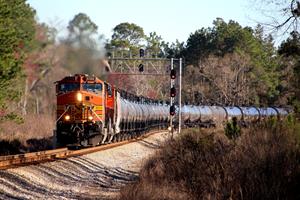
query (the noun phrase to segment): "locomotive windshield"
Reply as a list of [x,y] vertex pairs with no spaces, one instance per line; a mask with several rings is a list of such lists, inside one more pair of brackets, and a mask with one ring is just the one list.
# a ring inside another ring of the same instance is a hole
[[66,92],[75,91],[80,89],[80,87],[79,83],[61,83],[60,85],[59,83],[58,91],[61,92]]
[[97,93],[101,93],[102,89],[102,84],[100,83],[86,83],[82,84],[83,91],[84,90],[91,92]]

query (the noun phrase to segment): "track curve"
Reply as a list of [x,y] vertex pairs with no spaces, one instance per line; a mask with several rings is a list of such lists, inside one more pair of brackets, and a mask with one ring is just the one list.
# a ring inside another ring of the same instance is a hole
[[52,162],[45,162],[34,165],[25,166],[4,170],[0,170],[0,199],[49,199],[53,200],[86,199],[97,199],[110,200],[115,199],[122,187],[135,181],[139,176],[139,171],[147,160],[158,150],[162,147],[163,143],[171,138],[167,132],[158,132],[135,142],[130,142],[124,145],[80,156],[76,156],[65,159],[59,159]]
[[64,159],[72,157],[79,156],[104,150],[113,148],[119,146],[134,142],[139,141],[156,133],[163,132],[167,132],[163,130],[155,130],[157,131],[152,131],[136,138],[131,139],[113,143],[87,148],[82,149],[78,150],[69,150],[66,148],[62,148],[50,150],[20,154],[14,155],[0,156],[0,170],[12,168],[45,162],[48,162],[60,159]]

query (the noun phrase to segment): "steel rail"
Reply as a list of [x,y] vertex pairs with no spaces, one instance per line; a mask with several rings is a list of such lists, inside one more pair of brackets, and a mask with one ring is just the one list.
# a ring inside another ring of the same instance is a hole
[[139,141],[144,139],[154,134],[159,133],[168,132],[164,130],[155,130],[157,131],[152,131],[136,138],[131,139],[98,146],[86,148],[78,150],[70,150],[66,148],[62,148],[50,150],[20,154],[14,155],[0,156],[0,170],[14,168],[22,166],[26,166],[34,164],[38,164],[40,163],[53,161],[61,159],[66,159],[66,158],[79,156],[92,153],[109,149],[127,144]]

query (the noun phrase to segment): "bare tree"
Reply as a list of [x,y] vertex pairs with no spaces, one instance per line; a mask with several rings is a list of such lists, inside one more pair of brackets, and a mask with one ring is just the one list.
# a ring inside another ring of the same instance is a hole
[[[188,92],[193,95],[189,98],[191,98],[193,102],[202,101],[199,103],[225,104],[230,105],[240,105],[245,104],[254,103],[255,99],[253,97],[255,96],[253,90],[251,90],[254,80],[250,78],[249,74],[250,68],[250,58],[246,56],[235,53],[231,54],[226,54],[223,58],[212,56],[206,59],[206,61],[199,64],[200,68],[195,68],[191,66],[187,69],[185,79],[185,86]],[[201,99],[197,99],[199,92]]]
[[275,31],[284,34],[288,32],[295,31],[299,31],[300,4],[300,0],[250,0],[251,6],[252,7],[257,11],[257,10],[261,12],[261,14],[266,18],[262,20],[264,21],[259,20],[258,22],[266,27],[270,28],[273,33]]

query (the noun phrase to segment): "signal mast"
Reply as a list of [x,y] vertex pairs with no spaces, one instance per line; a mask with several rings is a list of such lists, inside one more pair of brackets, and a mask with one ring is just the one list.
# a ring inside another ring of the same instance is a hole
[[[141,48],[139,51],[139,57],[132,57],[132,54],[130,52],[128,57],[124,57],[123,50],[120,57],[115,57],[119,53],[113,51],[109,60],[111,70],[110,74],[127,75],[131,75],[154,76],[170,76],[171,81],[170,88],[170,129],[173,138],[174,126],[173,120],[178,113],[178,132],[179,134],[181,131],[181,95],[182,85],[181,87],[182,81],[182,58],[176,58],[166,59],[168,58],[146,57],[149,55],[149,51],[145,56],[145,50]],[[170,74],[166,73],[169,69],[166,71],[166,65],[168,62],[170,67]],[[179,68],[175,69],[174,65],[175,61],[178,67],[179,63]],[[179,72],[179,79],[177,79],[176,72]],[[178,93],[178,99],[176,97]],[[176,109],[178,108],[178,111],[177,113]],[[178,92],[176,88],[178,87]],[[178,106],[177,108],[177,103],[178,101]]]

